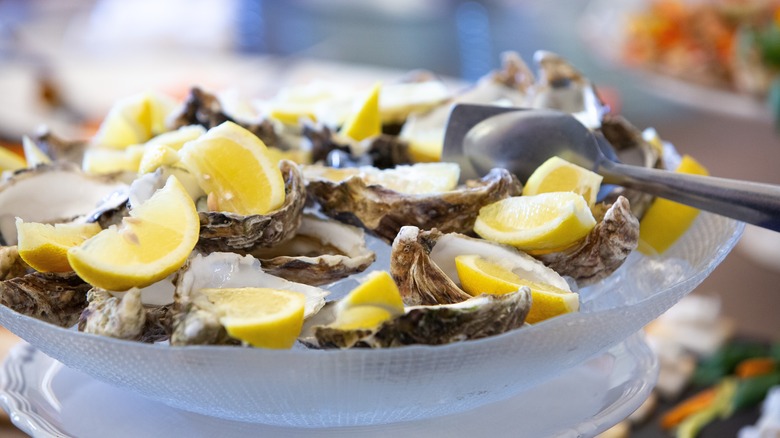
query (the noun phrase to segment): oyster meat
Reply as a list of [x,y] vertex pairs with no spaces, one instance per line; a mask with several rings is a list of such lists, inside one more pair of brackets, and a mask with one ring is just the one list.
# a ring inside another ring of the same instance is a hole
[[412,226],[406,226],[401,229],[393,243],[391,253],[390,271],[398,286],[405,305],[429,305],[458,303],[472,297],[460,288],[455,259],[459,255],[478,255],[489,259],[500,260],[521,278],[538,283],[546,283],[566,291],[572,290],[567,281],[557,273],[534,258],[509,246],[504,245],[455,233],[444,234],[437,230],[424,231]]
[[239,344],[239,341],[230,337],[220,322],[220,314],[214,304],[200,291],[207,288],[262,287],[299,292],[306,295],[304,316],[308,318],[324,306],[328,292],[316,287],[289,281],[263,272],[259,261],[251,256],[243,256],[233,253],[216,252],[205,256],[199,254],[192,257],[178,275],[172,315],[173,327],[170,341],[172,345]]
[[511,196],[517,196],[522,192],[522,186],[515,176],[504,169],[493,169],[481,179],[469,181],[453,190],[439,193],[419,194],[409,194],[389,189],[380,185],[367,183],[365,179],[357,175],[341,181],[336,181],[319,176],[314,172],[304,171],[309,197],[319,204],[324,214],[346,223],[363,227],[388,242],[392,241],[403,225],[412,225],[425,229],[436,227],[444,232],[471,232],[479,210],[483,206]]
[[521,327],[530,309],[532,298],[530,288],[523,286],[516,292],[503,295],[481,295],[455,304],[409,307],[404,314],[393,318],[383,323],[375,330],[356,329],[347,330],[326,326],[317,326],[313,328],[316,345],[321,348],[377,348],[394,347],[417,344],[432,345],[439,345],[497,335]]
[[292,237],[301,223],[301,216],[307,199],[305,184],[298,166],[293,162],[286,160],[280,160],[280,166],[285,184],[285,202],[279,209],[264,215],[254,215],[244,216],[228,212],[208,211],[199,211],[199,215],[201,224],[199,241],[197,247],[200,251],[209,252],[229,251],[246,254],[257,248],[272,247]]
[[70,327],[78,322],[79,316],[87,305],[87,292],[91,287],[82,280],[74,273],[44,273],[35,272],[24,275],[0,281],[0,303],[16,312],[65,328]]
[[639,237],[639,220],[632,214],[628,200],[621,195],[600,217],[596,217],[598,223],[585,238],[575,246],[560,252],[539,255],[535,256],[546,265],[562,275],[571,277],[581,286],[594,283],[608,276],[621,266],[630,253],[637,248]]
[[261,260],[262,269],[267,273],[296,282],[312,285],[320,285],[330,283],[366,269],[377,257],[366,245],[365,233],[362,229],[328,219],[317,218],[311,215],[304,215],[300,226],[292,238],[272,248],[258,248],[250,254]]

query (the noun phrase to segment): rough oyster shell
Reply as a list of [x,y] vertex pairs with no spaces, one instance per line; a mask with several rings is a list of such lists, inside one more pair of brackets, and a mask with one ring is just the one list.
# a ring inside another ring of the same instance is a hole
[[5,306],[19,313],[62,327],[70,327],[76,324],[82,311],[87,305],[87,292],[91,287],[82,280],[74,273],[42,273],[34,272],[22,276],[0,281],[0,304]]
[[577,245],[560,252],[539,255],[535,256],[546,265],[562,275],[571,277],[581,286],[591,284],[608,276],[621,266],[630,253],[637,247],[639,238],[639,220],[632,214],[628,200],[621,195],[605,212],[591,232]]
[[264,215],[256,215],[244,216],[228,212],[199,212],[200,222],[200,236],[197,248],[204,252],[235,252],[246,254],[259,247],[271,247],[291,237],[300,226],[302,212],[306,202],[306,190],[303,178],[297,165],[291,161],[281,160],[280,166],[285,183],[285,202],[279,209]]
[[303,127],[303,135],[309,142],[311,146],[312,162],[323,162],[332,167],[352,167],[356,165],[371,165],[380,169],[391,168],[397,165],[411,163],[412,159],[409,150],[409,143],[396,136],[384,134],[367,139],[353,147],[349,143],[340,141],[339,137],[328,127],[321,124],[315,125],[306,123]]
[[325,305],[324,298],[329,292],[316,287],[292,282],[263,272],[259,261],[251,256],[241,256],[237,254],[216,252],[205,256],[199,254],[190,259],[185,267],[180,270],[176,283],[176,289],[173,308],[173,328],[170,341],[171,345],[237,344],[241,342],[230,337],[219,321],[220,316],[215,306],[200,291],[205,288],[262,287],[300,292],[307,296],[304,313],[305,317],[311,316]]
[[407,309],[406,313],[386,321],[375,330],[346,330],[325,326],[317,326],[312,329],[319,348],[376,348],[395,347],[415,344],[438,345],[497,335],[522,326],[531,306],[531,290],[527,287],[522,287],[516,292],[503,295],[481,295],[456,304],[412,307]]
[[89,214],[107,197],[113,193],[125,189],[126,185],[109,177],[96,177],[85,174],[73,163],[60,162],[17,171],[0,183],[0,237],[8,246],[16,243],[15,217],[21,217],[24,221],[48,223],[69,221],[77,217]]
[[201,125],[207,129],[217,126],[226,121],[231,121],[245,128],[256,135],[268,146],[276,146],[280,143],[272,123],[266,119],[256,123],[250,123],[238,120],[225,113],[222,105],[217,97],[197,87],[193,87],[183,105],[176,113],[172,115],[169,123],[171,129],[177,129],[184,126],[193,125]]
[[33,135],[31,139],[39,149],[50,158],[54,162],[70,162],[79,165],[82,163],[85,150],[88,144],[88,141],[78,140],[65,140],[52,133],[48,127],[44,127]]
[[262,269],[267,273],[292,281],[312,285],[320,285],[330,283],[366,269],[376,258],[375,253],[367,248],[365,235],[362,229],[331,220],[321,219],[308,215],[304,215],[300,226],[292,238],[272,248],[254,250],[251,254],[261,260]]
[[386,241],[391,242],[403,225],[413,225],[426,230],[435,227],[444,232],[471,232],[479,210],[483,206],[511,196],[519,195],[522,190],[522,185],[513,174],[504,169],[494,169],[479,180],[470,181],[454,190],[440,193],[423,195],[410,195],[391,190],[378,185],[367,185],[360,177],[352,177],[340,182],[336,182],[322,178],[307,179],[307,190],[309,197],[318,203],[325,214],[343,222],[364,227]]
[[123,294],[121,298],[113,295],[109,292],[98,288],[93,288],[87,294],[88,306],[82,313],[79,320],[79,330],[88,333],[128,340],[135,340],[143,342],[159,342],[168,338],[170,330],[170,306],[146,306],[142,303],[141,289],[134,288]]
[[0,246],[0,280],[5,280],[23,276],[32,270],[20,257],[16,246]]
[[457,285],[458,277],[454,259],[459,255],[473,254],[497,260],[503,260],[519,277],[538,283],[547,283],[564,290],[570,290],[569,284],[557,273],[532,257],[511,247],[454,233],[444,234],[435,229],[425,232],[413,226],[406,226],[401,229],[393,243],[391,253],[390,272],[397,284],[405,305],[429,305],[457,303],[472,297]]

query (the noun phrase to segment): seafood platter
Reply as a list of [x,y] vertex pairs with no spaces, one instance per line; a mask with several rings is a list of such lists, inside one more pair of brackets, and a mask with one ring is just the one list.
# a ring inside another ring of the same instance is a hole
[[503,400],[568,370],[627,339],[695,288],[729,253],[742,232],[742,223],[704,212],[686,211],[688,222],[667,227],[649,223],[657,200],[646,194],[602,184],[599,176],[555,156],[524,182],[502,167],[471,179],[440,154],[449,111],[458,102],[566,111],[643,166],[675,170],[689,161],[650,129],[642,130],[601,103],[593,83],[558,54],[537,52],[533,69],[514,53],[504,54],[501,67],[465,89],[452,90],[432,74],[420,71],[357,93],[319,83],[280,91],[276,97],[243,104],[195,86],[182,101],[150,92],[117,102],[92,138],[73,140],[44,129],[24,139],[25,167],[4,173],[0,189],[0,323],[45,354],[96,379],[180,409],[231,420],[299,427],[356,426],[410,421],[461,412]]

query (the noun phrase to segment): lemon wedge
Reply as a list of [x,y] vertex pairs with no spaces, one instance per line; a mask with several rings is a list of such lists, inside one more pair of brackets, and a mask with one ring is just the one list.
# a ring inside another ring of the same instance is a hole
[[392,314],[398,315],[404,313],[404,305],[398,288],[395,282],[391,276],[387,271],[374,271],[366,276],[362,283],[351,291],[343,299],[339,301],[339,309],[342,311],[353,307],[362,306],[373,306],[383,308]]
[[367,138],[381,134],[382,125],[379,107],[379,100],[381,85],[376,84],[366,98],[361,104],[356,112],[351,115],[346,121],[340,130],[340,134],[344,135],[357,141],[361,141]]
[[477,296],[483,293],[492,294],[504,294],[514,292],[523,286],[528,286],[532,293],[532,305],[526,321],[530,323],[536,323],[555,316],[579,310],[579,298],[578,294],[558,288],[553,285],[535,282],[523,279],[513,272],[499,264],[478,255],[461,255],[456,257],[455,262],[459,279],[462,287],[467,293]]
[[120,225],[113,225],[80,244],[68,249],[68,261],[77,274],[91,285],[113,291],[123,291],[135,287],[144,287],[164,278],[181,267],[189,256],[198,240],[200,223],[194,202],[180,182],[173,176],[168,178],[164,187],[155,192],[150,198],[133,209]]
[[510,197],[481,208],[474,226],[474,231],[485,239],[514,246],[524,251],[553,251],[570,246],[585,237],[595,226],[596,222],[586,201],[581,195],[571,192],[555,192],[530,196]]
[[40,164],[47,164],[51,163],[51,159],[40,149],[36,143],[31,140],[28,136],[22,136],[22,143],[24,155],[28,167],[34,167]]
[[92,174],[107,174],[119,172],[137,172],[145,150],[144,145],[132,145],[122,149],[114,149],[102,147],[90,147],[85,151],[82,163],[82,167],[84,171]]
[[20,218],[16,218],[17,244],[19,255],[26,263],[39,272],[67,272],[72,271],[67,255],[68,249],[81,243],[101,231],[101,227],[96,223],[66,223],[53,225],[31,222],[25,222]]
[[523,195],[530,196],[543,193],[572,191],[583,196],[590,206],[594,205],[603,178],[596,173],[567,161],[559,157],[553,156],[536,169],[528,179],[523,189]]
[[363,306],[351,307],[340,312],[336,320],[328,327],[345,330],[374,329],[395,315],[386,309],[387,308],[368,305]]
[[256,135],[234,123],[227,121],[213,128],[196,140],[186,143],[179,152],[181,163],[195,175],[201,188],[212,198],[218,211],[227,211],[243,215],[264,214],[279,208],[285,201],[285,185],[279,166],[272,158],[266,146]]
[[288,349],[293,346],[302,329],[306,299],[303,293],[265,288],[249,288],[202,289],[201,291],[216,307],[220,315],[220,322],[230,336],[245,342],[255,347],[274,349]]
[[13,170],[21,169],[27,166],[26,160],[14,152],[0,145],[0,171]]
[[167,96],[154,93],[143,93],[127,97],[116,102],[109,111],[91,142],[98,146],[122,149],[131,145],[144,143],[157,134],[165,132],[165,121],[175,108],[175,102]]
[[143,153],[139,161],[139,164],[137,169],[138,173],[143,174],[150,173],[163,166],[170,166],[178,162],[180,158],[177,150],[162,143],[157,143],[153,144],[148,144],[144,146]]
[[178,151],[186,142],[194,140],[206,133],[206,129],[200,125],[188,125],[173,131],[165,132],[154,137],[144,144],[147,147],[157,145],[164,145]]
[[[685,232],[691,225],[699,213],[698,209],[661,198],[657,198],[653,201],[640,222],[640,234],[638,250],[645,254],[661,254],[670,248]],[[708,175],[708,170],[689,155],[684,155],[675,172],[700,175]]]

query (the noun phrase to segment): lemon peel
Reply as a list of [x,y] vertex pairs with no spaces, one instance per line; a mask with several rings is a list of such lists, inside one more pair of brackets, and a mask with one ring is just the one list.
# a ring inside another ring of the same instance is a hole
[[49,224],[30,222],[25,222],[20,218],[16,218],[17,240],[17,246],[20,257],[29,265],[37,271],[42,272],[68,272],[73,270],[68,261],[67,253],[70,248],[81,243],[101,231],[101,227],[96,223],[75,223]]

